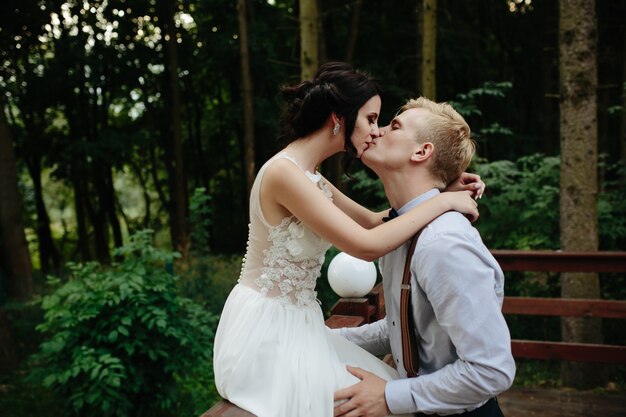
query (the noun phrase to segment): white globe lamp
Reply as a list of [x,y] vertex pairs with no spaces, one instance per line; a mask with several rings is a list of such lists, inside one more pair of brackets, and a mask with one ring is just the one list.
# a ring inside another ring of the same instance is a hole
[[331,287],[336,294],[343,298],[358,298],[363,297],[371,291],[375,284],[377,275],[377,271],[374,262],[370,262],[359,259],[340,251],[331,261],[328,268],[328,280]]

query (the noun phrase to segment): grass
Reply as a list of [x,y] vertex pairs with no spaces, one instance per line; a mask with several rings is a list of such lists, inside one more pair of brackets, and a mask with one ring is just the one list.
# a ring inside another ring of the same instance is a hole
[[[560,375],[561,371],[561,362],[552,360],[536,360],[518,359],[516,362],[516,375],[513,388],[542,388],[565,389]],[[605,385],[593,388],[593,391],[604,393],[609,393],[626,394],[626,366],[622,365],[608,364],[597,364],[606,368],[608,378]]]
[[63,403],[54,393],[37,384],[28,381],[26,377],[26,371],[21,370],[12,372],[8,374],[0,374],[0,409],[3,417],[21,417],[44,416],[63,416]]

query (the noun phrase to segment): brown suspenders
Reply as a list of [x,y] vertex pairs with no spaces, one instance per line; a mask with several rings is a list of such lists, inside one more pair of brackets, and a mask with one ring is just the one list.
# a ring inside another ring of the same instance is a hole
[[411,274],[410,269],[411,261],[417,241],[421,233],[421,229],[412,239],[407,253],[400,293],[400,323],[402,339],[402,347],[403,363],[408,377],[416,377],[419,372],[419,357],[417,336],[415,333],[415,326],[412,313],[411,299],[411,286],[410,288]]

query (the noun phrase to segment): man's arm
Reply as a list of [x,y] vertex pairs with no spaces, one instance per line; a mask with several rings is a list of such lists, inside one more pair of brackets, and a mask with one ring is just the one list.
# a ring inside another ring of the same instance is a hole
[[380,356],[391,352],[386,317],[373,323],[363,325],[358,327],[334,329],[333,331],[337,333],[346,339],[364,349],[374,355]]
[[444,413],[457,411],[472,407],[508,389],[512,383],[515,372],[515,365],[511,352],[509,331],[501,312],[501,302],[494,288],[496,274],[502,273],[477,234],[465,232],[444,232],[424,244],[415,254],[412,266],[415,276],[428,298],[438,322],[450,338],[459,358],[454,362],[438,370],[415,378],[387,382],[385,390],[387,404],[393,413],[420,412]]

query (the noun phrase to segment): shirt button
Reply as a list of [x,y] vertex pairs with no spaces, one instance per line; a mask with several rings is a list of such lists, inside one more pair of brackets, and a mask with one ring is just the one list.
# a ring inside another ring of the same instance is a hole
[[399,365],[399,359],[396,359],[396,361]]
[[395,321],[392,321],[392,326],[395,326]]

